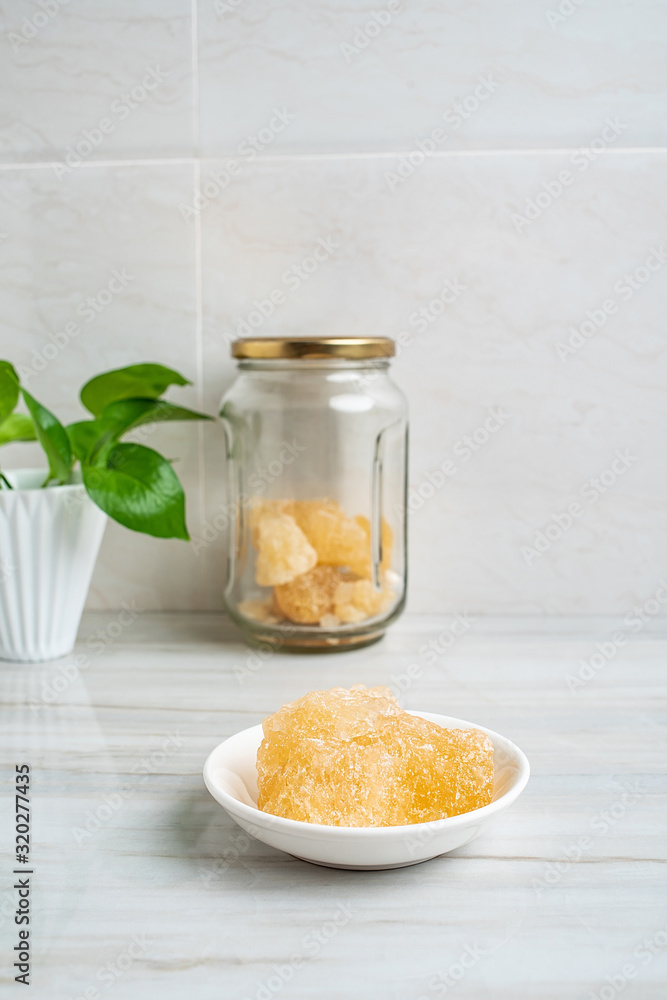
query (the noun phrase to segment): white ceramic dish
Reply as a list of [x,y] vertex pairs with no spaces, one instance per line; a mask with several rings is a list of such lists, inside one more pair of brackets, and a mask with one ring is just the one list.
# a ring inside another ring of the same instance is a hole
[[497,815],[514,802],[526,785],[529,777],[529,764],[523,752],[507,739],[488,729],[454,718],[426,712],[413,713],[448,728],[477,728],[487,733],[494,745],[495,782],[493,800],[489,805],[464,814],[427,823],[388,827],[364,828],[337,827],[305,823],[271,815],[257,808],[256,756],[262,737],[262,727],[258,725],[238,733],[217,746],[207,758],[203,772],[205,784],[210,792],[241,828],[260,841],[306,861],[325,866],[345,869],[378,870],[414,865],[449,852],[468,843],[484,831]]

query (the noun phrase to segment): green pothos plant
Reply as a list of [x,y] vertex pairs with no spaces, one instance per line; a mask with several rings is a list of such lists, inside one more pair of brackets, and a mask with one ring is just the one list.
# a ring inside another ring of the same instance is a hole
[[[158,537],[188,539],[185,517],[185,493],[171,461],[143,443],[121,440],[125,435],[147,425],[176,420],[210,420],[209,416],[174,404],[161,398],[170,385],[183,386],[191,384],[178,372],[158,364],[141,364],[105,372],[88,381],[80,391],[80,400],[92,417],[65,426],[22,385],[16,371],[9,361],[0,361],[0,445],[18,441],[38,441],[44,451],[49,467],[42,487],[67,484],[73,481],[76,464],[80,466],[81,480],[91,500],[114,520],[133,530]],[[0,488],[12,489],[10,481],[0,472]],[[27,412],[15,412],[22,399]]]

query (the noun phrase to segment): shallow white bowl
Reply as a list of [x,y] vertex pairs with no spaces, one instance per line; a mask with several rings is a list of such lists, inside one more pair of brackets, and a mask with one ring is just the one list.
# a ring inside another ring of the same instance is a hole
[[495,778],[493,800],[489,805],[460,815],[427,823],[387,827],[359,828],[317,825],[274,816],[257,809],[256,755],[263,736],[261,724],[239,732],[216,747],[207,758],[203,772],[205,784],[210,792],[242,829],[259,840],[303,860],[330,867],[365,870],[378,870],[414,865],[449,852],[468,843],[484,831],[497,815],[516,799],[527,784],[530,769],[527,759],[521,750],[507,739],[488,729],[454,718],[426,712],[412,712],[416,715],[447,728],[467,729],[476,728],[486,733],[493,741]]

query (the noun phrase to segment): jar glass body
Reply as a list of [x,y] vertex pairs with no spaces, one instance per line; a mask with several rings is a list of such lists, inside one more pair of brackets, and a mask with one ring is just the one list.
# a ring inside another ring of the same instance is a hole
[[229,560],[225,602],[229,613],[250,639],[290,649],[336,650],[377,640],[404,608],[406,587],[407,402],[390,378],[387,360],[307,359],[294,360],[246,360],[239,363],[238,377],[221,402],[221,415],[226,434],[229,526]]

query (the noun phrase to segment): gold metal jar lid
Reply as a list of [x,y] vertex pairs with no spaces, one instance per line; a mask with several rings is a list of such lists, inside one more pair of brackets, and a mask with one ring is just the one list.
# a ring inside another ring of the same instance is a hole
[[335,358],[355,360],[392,357],[395,353],[394,341],[386,337],[320,337],[315,336],[294,338],[280,337],[243,338],[232,342],[232,356],[241,359],[312,359]]

